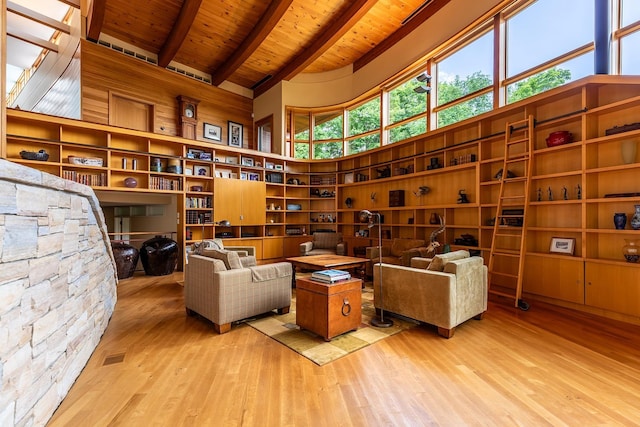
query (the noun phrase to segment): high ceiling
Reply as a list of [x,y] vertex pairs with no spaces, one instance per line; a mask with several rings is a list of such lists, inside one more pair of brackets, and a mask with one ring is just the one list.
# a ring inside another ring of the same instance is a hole
[[211,76],[211,84],[218,85],[225,80],[253,90],[256,95],[262,93],[282,80],[288,80],[300,73],[311,73],[329,71],[353,64],[354,69],[358,69],[423,22],[450,0],[283,0],[201,0],[94,0],[87,24],[87,38],[98,40],[106,35],[158,56],[158,65],[165,67],[173,63],[181,64]]

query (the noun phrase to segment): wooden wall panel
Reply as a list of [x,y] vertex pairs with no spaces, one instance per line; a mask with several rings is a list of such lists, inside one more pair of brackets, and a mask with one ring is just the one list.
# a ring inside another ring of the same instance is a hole
[[109,124],[109,93],[140,100],[155,105],[154,133],[178,136],[177,96],[182,95],[201,100],[198,106],[197,140],[209,142],[202,137],[204,121],[222,127],[222,143],[226,145],[227,137],[227,122],[232,121],[243,124],[244,130],[243,147],[249,147],[249,141],[253,141],[253,100],[186,77],[84,40],[81,47],[82,62],[82,120],[104,124]]

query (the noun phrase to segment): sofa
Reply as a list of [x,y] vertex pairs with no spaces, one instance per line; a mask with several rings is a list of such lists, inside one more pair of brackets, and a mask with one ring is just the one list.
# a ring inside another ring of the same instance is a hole
[[281,314],[288,313],[291,305],[291,287],[293,270],[290,263],[283,262],[245,267],[241,264],[239,255],[232,251],[204,249],[200,254],[190,254],[189,263],[185,266],[184,297],[187,315],[197,314],[213,322],[215,331],[220,334],[230,331],[231,323],[274,310]]
[[313,235],[313,240],[308,242],[304,242],[300,244],[299,252],[300,256],[319,255],[331,254],[340,255],[347,255],[347,243],[343,239],[342,233],[338,232],[315,232]]
[[[382,263],[387,264],[410,266],[411,259],[414,257],[425,257],[429,255],[429,251],[424,240],[418,239],[412,239],[394,238],[390,247],[386,246],[382,246]],[[367,247],[366,252],[366,256],[370,261],[366,267],[366,273],[367,277],[372,277],[372,265],[380,261],[380,255],[379,246]]]
[[[468,251],[461,250],[438,255],[431,259],[419,257],[413,258],[409,267],[389,264],[377,264],[373,265],[374,304],[377,310],[384,307],[385,312],[394,313],[436,326],[440,335],[447,338],[453,337],[456,326],[472,318],[480,320],[487,309],[488,289],[487,270],[482,257],[470,256]],[[379,283],[379,274],[382,273],[382,296]]]

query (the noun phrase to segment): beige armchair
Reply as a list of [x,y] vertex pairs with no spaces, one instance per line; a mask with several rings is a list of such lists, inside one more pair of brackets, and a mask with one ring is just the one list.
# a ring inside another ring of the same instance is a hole
[[220,334],[228,332],[231,328],[231,323],[240,320],[276,309],[281,314],[290,312],[291,299],[292,267],[290,263],[284,262],[247,267],[243,267],[237,253],[229,251],[204,250],[202,255],[192,254],[185,268],[184,297],[187,314],[191,315],[198,314],[214,323],[214,330]]
[[[415,239],[408,239],[394,238],[390,247],[386,246],[382,246],[382,263],[389,264],[409,266],[413,257],[426,257],[431,253],[425,245],[425,240]],[[372,265],[380,261],[379,246],[366,248],[366,256],[370,261],[366,266],[366,276],[372,277]]]
[[373,268],[374,276],[374,306],[380,310],[380,296],[379,275],[382,271],[382,300],[385,312],[396,313],[419,321],[437,326],[439,335],[448,338],[452,337],[456,326],[472,318],[481,319],[487,308],[488,289],[487,276],[487,268],[483,262],[483,258],[475,256],[470,257],[468,251],[457,251],[435,256],[433,260],[419,257],[412,259],[412,267],[384,264],[375,264]]
[[315,232],[313,235],[313,241],[301,243],[300,246],[300,256],[329,254],[342,255],[347,255],[347,243],[343,239],[342,233],[338,232]]

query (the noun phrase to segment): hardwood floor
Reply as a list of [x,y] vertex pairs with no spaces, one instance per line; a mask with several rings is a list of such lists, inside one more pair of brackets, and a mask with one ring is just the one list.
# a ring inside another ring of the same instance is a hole
[[442,426],[637,425],[640,421],[640,328],[535,302],[527,313],[513,308],[510,303],[491,302],[483,321],[470,320],[456,329],[455,336],[449,340],[439,337],[433,327],[423,325],[401,333],[321,367],[245,324],[234,325],[229,333],[218,336],[204,319],[186,316],[182,299],[181,272],[170,276],[151,277],[139,276],[119,283],[117,307],[106,332],[88,364],[50,422],[50,426],[135,426],[139,425],[178,426]]

